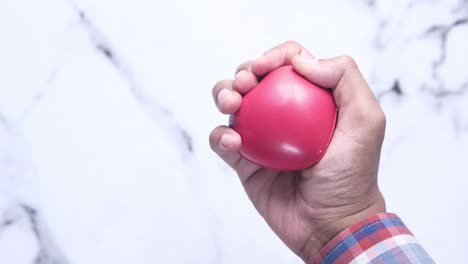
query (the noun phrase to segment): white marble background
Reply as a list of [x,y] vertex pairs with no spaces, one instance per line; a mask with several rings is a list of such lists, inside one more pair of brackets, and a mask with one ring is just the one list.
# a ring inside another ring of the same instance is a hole
[[301,263],[274,235],[250,205],[235,175],[210,152],[207,142],[208,133],[214,126],[227,122],[226,117],[218,114],[211,101],[210,87],[219,79],[231,77],[238,64],[285,40],[293,39],[301,42],[320,57],[348,54],[356,58],[387,113],[388,129],[383,153],[380,180],[390,210],[400,215],[438,263],[466,263],[468,259],[468,1],[442,0],[338,0],[250,1],[182,0],[176,1],[126,0],[2,0],[0,4],[0,263],[17,264],[188,263]]

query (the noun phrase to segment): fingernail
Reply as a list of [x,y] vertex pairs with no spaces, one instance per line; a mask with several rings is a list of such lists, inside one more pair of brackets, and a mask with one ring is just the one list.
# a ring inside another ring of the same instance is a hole
[[246,70],[242,70],[238,72],[237,72],[235,76],[235,80],[236,79],[240,78],[238,77],[245,74],[248,73]]
[[232,135],[228,134],[224,134],[220,139],[220,145],[224,148],[228,148],[230,144],[234,141],[234,137]]
[[220,106],[226,102],[231,96],[232,95],[232,91],[230,89],[224,88],[218,93],[217,97],[218,105]]

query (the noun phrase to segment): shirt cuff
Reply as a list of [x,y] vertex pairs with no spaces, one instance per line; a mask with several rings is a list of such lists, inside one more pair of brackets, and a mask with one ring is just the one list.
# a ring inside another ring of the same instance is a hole
[[346,229],[335,237],[321,250],[312,263],[314,264],[349,263],[386,263],[434,263],[427,253],[419,244],[413,235],[397,215],[390,213],[381,213],[365,219],[354,225]]

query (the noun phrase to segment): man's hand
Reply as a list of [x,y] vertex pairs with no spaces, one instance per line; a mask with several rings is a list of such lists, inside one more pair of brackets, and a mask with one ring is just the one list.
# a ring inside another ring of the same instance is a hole
[[256,60],[242,64],[238,69],[235,80],[224,80],[217,83],[213,89],[213,96],[219,110],[225,114],[234,114],[240,107],[243,95],[256,86],[261,77],[281,66],[291,64],[298,73],[313,83],[331,90],[338,109],[338,119],[333,138],[322,160],[313,167],[302,171],[288,172],[271,170],[250,162],[240,154],[241,137],[229,127],[221,126],[214,129],[210,136],[210,144],[213,150],[229,165],[237,172],[250,199],[258,211],[274,231],[284,242],[287,246],[307,262],[311,262],[325,244],[344,229],[364,218],[386,210],[384,200],[377,183],[377,178],[381,148],[385,130],[385,116],[377,101],[352,58],[344,56],[330,59],[318,60],[300,45],[294,42],[287,42],[270,50]]

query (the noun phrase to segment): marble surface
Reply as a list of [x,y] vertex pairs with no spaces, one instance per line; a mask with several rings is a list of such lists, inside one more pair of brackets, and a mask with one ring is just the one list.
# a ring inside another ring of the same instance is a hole
[[463,0],[416,0],[246,1],[185,0],[181,1],[9,0],[0,3],[0,263],[22,264],[167,263],[302,263],[276,237],[252,208],[235,175],[209,149],[207,138],[212,127],[228,122],[213,106],[210,91],[216,80],[231,77],[237,64],[261,54],[265,49],[289,39],[301,42],[320,57],[348,54],[354,56],[378,97],[387,114],[388,126],[381,164],[380,184],[387,199],[389,210],[399,214],[435,260],[441,263],[462,263],[468,261],[468,172],[468,2]]

